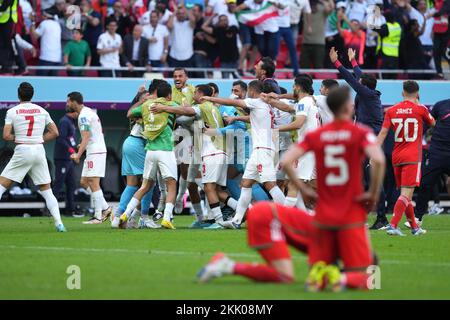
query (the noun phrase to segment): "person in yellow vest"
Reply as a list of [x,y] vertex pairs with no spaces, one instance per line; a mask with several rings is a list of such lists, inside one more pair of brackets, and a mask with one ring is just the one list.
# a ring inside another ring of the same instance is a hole
[[[386,24],[384,24],[378,32],[381,39],[378,43],[378,49],[381,54],[382,62],[381,69],[399,69],[399,52],[400,42],[402,35],[402,29],[400,24],[394,20],[395,18],[392,12],[388,10],[384,15],[386,20]],[[397,74],[383,74],[383,78],[395,78]]]
[[17,10],[18,4],[18,0],[0,0],[0,73],[12,73],[12,67],[14,59],[14,53],[12,45],[12,39],[14,34],[14,30],[15,24],[18,20],[18,14]]
[[[228,204],[229,196],[221,187],[226,187],[227,175],[227,155],[225,151],[225,141],[223,136],[209,136],[202,133],[201,148],[202,182],[209,205],[211,213],[211,219],[214,219],[217,225],[208,227],[208,229],[221,228],[220,224],[224,222],[220,205],[220,202]],[[160,104],[153,105],[151,111],[156,113],[161,112],[167,112],[179,115],[192,116],[199,116],[204,124],[204,128],[212,128],[216,129],[224,127],[223,120],[217,107],[210,101],[203,100],[203,97],[211,97],[213,93],[212,89],[208,84],[196,86],[193,99],[195,104],[192,106],[173,107]]]

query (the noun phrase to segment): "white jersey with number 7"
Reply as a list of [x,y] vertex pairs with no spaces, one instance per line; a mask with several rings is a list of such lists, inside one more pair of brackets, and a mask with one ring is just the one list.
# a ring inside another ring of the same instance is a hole
[[48,112],[44,108],[32,103],[22,103],[8,110],[5,119],[5,125],[12,125],[15,136],[15,143],[22,144],[40,144],[44,142],[43,135],[46,127],[53,122]]

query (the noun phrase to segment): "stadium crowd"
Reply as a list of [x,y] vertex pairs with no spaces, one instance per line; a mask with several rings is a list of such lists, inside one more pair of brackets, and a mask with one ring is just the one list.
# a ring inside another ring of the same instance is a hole
[[[130,72],[136,67],[144,67],[149,71],[153,68],[168,66],[173,67],[194,67],[198,68],[217,67],[236,69],[241,76],[251,71],[258,56],[268,56],[277,61],[277,68],[292,68],[294,75],[298,74],[299,69],[333,68],[326,56],[331,47],[336,47],[344,66],[351,67],[342,55],[350,48],[356,50],[358,64],[368,69],[424,69],[435,70],[435,74],[409,74],[409,78],[443,78],[442,60],[450,60],[448,18],[450,11],[450,0],[286,0],[182,0],[178,1],[170,0],[0,0],[0,54],[1,74],[28,74],[27,64],[36,64],[40,66],[65,66],[69,76],[85,75],[83,71],[71,68],[86,66],[101,66],[107,68],[127,67],[129,72],[121,72],[121,76],[142,76],[143,72]],[[38,70],[37,75],[57,75],[56,70]],[[79,21],[74,18],[76,11],[74,5],[78,6],[81,16]],[[111,76],[111,70],[100,70],[100,76]],[[384,78],[395,78],[397,74],[384,74]],[[223,77],[229,77],[232,73],[223,73]]]

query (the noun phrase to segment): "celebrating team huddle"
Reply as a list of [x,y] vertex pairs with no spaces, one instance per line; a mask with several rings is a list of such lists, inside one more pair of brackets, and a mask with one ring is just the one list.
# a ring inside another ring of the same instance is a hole
[[[194,229],[241,229],[246,222],[249,246],[257,250],[266,264],[235,262],[222,253],[217,253],[197,275],[200,282],[227,275],[239,275],[261,282],[293,282],[295,274],[288,245],[307,255],[310,270],[306,283],[307,291],[319,291],[329,287],[336,292],[344,288],[368,289],[366,268],[377,263],[367,230],[367,214],[378,201],[385,171],[385,157],[381,147],[389,129],[393,128],[395,135],[393,159],[396,181],[401,194],[394,208],[394,216],[386,231],[390,235],[404,235],[397,226],[405,212],[413,235],[422,235],[426,232],[416,223],[412,201],[413,189],[420,184],[421,145],[423,125],[434,126],[435,121],[426,108],[419,104],[419,85],[413,81],[405,81],[403,87],[404,101],[388,109],[378,138],[370,129],[353,123],[354,107],[350,89],[334,80],[323,80],[319,95],[314,95],[312,78],[304,73],[294,78],[293,93],[287,93],[269,74],[249,82],[235,81],[229,98],[219,98],[219,87],[212,82],[194,86],[188,84],[187,71],[178,67],[174,72],[174,85],[159,79],[153,80],[148,89],[140,88],[127,114],[133,128],[123,146],[122,175],[126,177],[126,187],[115,210],[105,201],[99,180],[105,176],[106,148],[100,119],[94,110],[84,105],[83,96],[78,91],[67,94],[67,111],[77,113],[81,142],[70,158],[77,163],[86,152],[80,184],[90,192],[95,215],[84,224],[100,224],[110,220],[112,228],[177,229],[174,215],[183,209],[183,198],[187,190],[196,217],[190,227]],[[27,173],[38,187],[59,231],[66,232],[60,216],[58,203],[50,187],[51,181],[43,143],[58,137],[58,130],[47,111],[32,103],[33,87],[28,83],[22,83],[18,88],[19,104],[7,111],[3,137],[17,144],[11,160],[0,176],[0,197],[15,182],[21,183]],[[148,215],[154,188],[159,188],[160,200],[152,218]],[[369,159],[370,181],[366,188],[362,185],[365,159]],[[257,72],[264,73],[270,61],[263,57],[256,67]],[[201,202],[200,191],[205,193],[204,207]]]

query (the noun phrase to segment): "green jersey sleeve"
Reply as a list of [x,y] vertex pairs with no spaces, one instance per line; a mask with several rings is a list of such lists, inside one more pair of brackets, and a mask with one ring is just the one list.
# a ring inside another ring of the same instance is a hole
[[132,116],[137,117],[142,117],[142,105],[141,105],[137,107],[131,111]]

